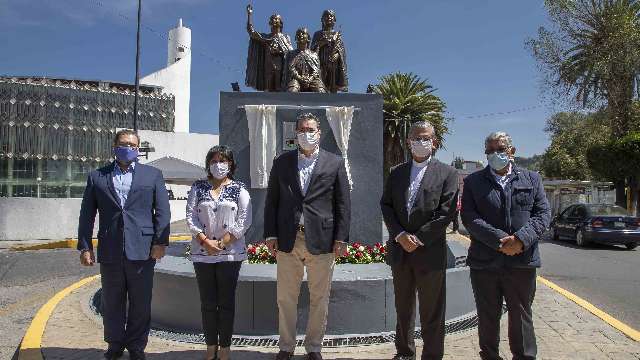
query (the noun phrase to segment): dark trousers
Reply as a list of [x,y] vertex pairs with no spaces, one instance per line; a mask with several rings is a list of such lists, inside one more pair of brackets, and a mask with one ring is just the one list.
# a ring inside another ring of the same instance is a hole
[[502,311],[503,298],[506,303],[508,312],[508,330],[509,344],[514,360],[528,360],[536,358],[537,349],[531,310],[536,288],[536,269],[532,268],[525,269],[471,269],[470,276],[478,314],[478,327],[480,351],[480,355],[483,360],[490,360],[503,359],[499,356],[500,322]]
[[142,351],[146,348],[150,326],[150,316],[155,260],[131,261],[125,258],[121,261],[113,263],[101,263],[100,268],[102,289],[101,308],[103,316],[104,334],[104,340],[109,344],[109,348],[136,350]]
[[208,346],[215,345],[219,345],[222,347],[230,347],[232,338],[235,310],[236,289],[241,265],[242,261],[227,261],[216,263],[205,263],[195,262],[194,267],[198,284],[201,302],[202,322],[206,342]]
[[422,360],[442,359],[444,354],[445,322],[446,288],[446,279],[445,270],[424,270],[418,269],[408,261],[397,265],[392,265],[392,269],[397,320],[395,344],[398,355],[414,357],[416,353],[414,337],[416,301],[416,291],[418,295],[419,309],[422,337],[424,344],[422,355]]

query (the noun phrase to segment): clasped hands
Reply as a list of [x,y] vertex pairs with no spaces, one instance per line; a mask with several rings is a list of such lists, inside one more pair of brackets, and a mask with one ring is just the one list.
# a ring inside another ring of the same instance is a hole
[[397,242],[401,245],[404,250],[410,253],[414,251],[420,246],[424,246],[424,243],[423,243],[414,235],[404,232],[397,237]]
[[513,235],[510,235],[499,240],[501,244],[498,251],[508,256],[514,256],[519,254],[524,251],[524,245],[522,241]]
[[208,255],[214,255],[224,250],[225,244],[229,244],[233,241],[232,236],[228,231],[222,238],[218,240],[214,240],[207,238],[203,233],[199,234],[205,239],[200,239],[202,247],[206,250]]

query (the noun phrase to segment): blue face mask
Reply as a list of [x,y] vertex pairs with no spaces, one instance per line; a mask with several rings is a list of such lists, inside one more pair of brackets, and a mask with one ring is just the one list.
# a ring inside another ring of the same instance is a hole
[[488,162],[490,167],[495,171],[499,171],[503,169],[509,165],[510,159],[508,154],[504,152],[493,152],[495,153],[488,154],[487,157]]
[[117,160],[124,163],[130,163],[137,160],[139,153],[137,148],[133,148],[125,146],[119,146],[114,148],[113,152]]

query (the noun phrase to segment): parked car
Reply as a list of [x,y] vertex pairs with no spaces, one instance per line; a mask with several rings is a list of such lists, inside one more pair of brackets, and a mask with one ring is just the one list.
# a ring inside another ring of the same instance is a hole
[[628,211],[619,206],[608,204],[576,204],[568,207],[552,221],[551,228],[553,240],[565,239],[574,240],[578,246],[585,246],[589,243],[597,243],[613,245],[624,245],[630,250],[636,248],[640,240],[640,218],[629,215]]

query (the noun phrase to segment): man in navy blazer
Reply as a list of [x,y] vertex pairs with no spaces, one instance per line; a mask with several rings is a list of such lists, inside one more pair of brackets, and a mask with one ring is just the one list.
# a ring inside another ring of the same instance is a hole
[[129,351],[130,359],[145,359],[144,350],[146,346],[150,327],[150,313],[155,260],[162,258],[169,240],[170,226],[170,209],[168,195],[162,174],[158,169],[137,163],[139,140],[138,134],[130,130],[120,130],[114,138],[113,151],[116,159],[113,163],[91,172],[88,177],[80,212],[78,235],[78,248],[82,265],[91,266],[95,263],[92,241],[95,217],[99,213],[98,247],[97,260],[100,265],[102,289],[102,309],[105,340],[108,344],[108,349],[104,356],[108,359],[116,359],[121,357],[125,348]]

